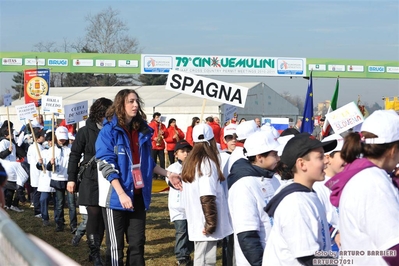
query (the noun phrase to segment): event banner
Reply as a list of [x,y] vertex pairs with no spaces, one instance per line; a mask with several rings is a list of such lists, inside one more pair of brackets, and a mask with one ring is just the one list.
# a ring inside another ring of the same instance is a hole
[[151,55],[143,54],[142,57],[141,73],[158,74],[167,73],[171,70],[175,70],[200,75],[222,75],[237,76],[241,75],[246,76],[306,76],[306,58],[263,57],[229,56],[219,56],[179,55]]
[[52,73],[102,73],[129,74],[167,74],[171,70],[176,70],[193,74],[203,75],[244,76],[255,76],[262,77],[266,76],[285,77],[307,77],[313,69],[313,77],[328,78],[347,78],[370,79],[399,79],[399,60],[387,60],[347,59],[310,58],[275,56],[230,56],[213,54],[207,55],[181,55],[159,54],[115,54],[93,53],[57,53],[35,52],[0,52],[0,72],[17,72],[33,68],[50,68]]
[[36,107],[41,106],[41,99],[43,95],[48,95],[49,91],[50,77],[50,69],[31,69],[24,71],[24,93],[25,103],[34,103]]

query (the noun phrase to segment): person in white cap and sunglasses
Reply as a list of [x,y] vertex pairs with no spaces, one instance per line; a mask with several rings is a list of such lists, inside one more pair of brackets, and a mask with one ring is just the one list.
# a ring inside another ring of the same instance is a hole
[[[339,226],[341,237],[341,252],[352,251],[346,257],[344,252],[341,259],[348,259],[353,265],[399,265],[399,231],[398,227],[399,219],[399,179],[394,176],[399,160],[399,116],[394,110],[378,110],[365,119],[361,127],[361,133],[352,132],[345,137],[343,147],[341,151],[341,156],[347,163],[343,171],[330,179],[326,184],[332,191],[330,199],[332,204],[339,208]],[[360,254],[365,254],[359,257],[351,254]]]
[[228,173],[230,173],[232,165],[234,164],[234,162],[241,158],[247,159],[243,152],[243,146],[245,142],[245,141],[249,136],[258,131],[260,130],[254,120],[248,120],[250,121],[245,121],[239,124],[236,129],[237,141],[235,150],[232,153],[229,160],[228,165]]
[[324,181],[319,181],[314,183],[313,188],[324,207],[325,207],[326,217],[329,224],[330,234],[331,238],[332,250],[336,252],[339,251],[340,243],[339,222],[338,209],[330,203],[330,199],[331,191],[325,184],[330,178],[343,171],[344,167],[346,163],[341,157],[341,152],[344,142],[344,140],[342,136],[338,134],[333,134],[324,138],[321,142],[328,142],[326,141],[336,140],[337,144],[335,148],[330,151],[325,153],[325,157],[327,161],[327,165],[324,171],[326,173]]
[[269,217],[265,211],[263,210],[267,203],[273,196],[276,190],[280,185],[279,181],[274,176],[273,170],[276,166],[279,160],[277,150],[280,145],[271,131],[259,131],[249,136],[244,145],[244,153],[248,159],[239,159],[233,165],[228,180],[229,192],[228,201],[234,232],[234,248],[237,264],[241,266],[248,265],[262,265],[262,258],[267,239],[272,225]]
[[194,145],[192,150],[183,164],[182,172],[183,188],[182,196],[183,196],[188,226],[189,239],[194,242],[194,266],[212,265],[216,265],[217,249],[217,241],[233,233],[229,216],[226,195],[221,183],[225,178],[222,173],[220,166],[220,159],[218,150],[212,129],[208,124],[198,124],[193,129],[193,139]]

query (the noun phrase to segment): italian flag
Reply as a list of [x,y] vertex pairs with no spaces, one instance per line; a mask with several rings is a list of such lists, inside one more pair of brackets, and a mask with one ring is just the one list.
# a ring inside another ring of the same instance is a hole
[[[339,88],[339,78],[338,76],[336,83],[335,91],[334,93],[328,110],[327,113],[329,113],[337,109],[337,104]],[[329,119],[326,119],[323,126],[322,132],[322,136],[324,137],[328,136],[331,129],[331,126],[328,120]]]

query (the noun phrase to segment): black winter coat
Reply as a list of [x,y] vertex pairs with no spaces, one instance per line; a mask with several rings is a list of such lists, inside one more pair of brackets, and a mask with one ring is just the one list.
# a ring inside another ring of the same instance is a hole
[[[73,181],[77,185],[77,175],[79,171],[79,164],[85,165],[95,154],[95,143],[100,130],[92,119],[89,117],[86,121],[86,126],[80,128],[76,135],[75,140],[72,145],[68,166],[68,181]],[[98,206],[98,201],[99,193],[98,195],[97,165],[94,161],[84,172],[82,175],[82,181],[79,186],[79,197],[78,204],[85,206]],[[80,162],[83,153],[83,160],[80,164]]]

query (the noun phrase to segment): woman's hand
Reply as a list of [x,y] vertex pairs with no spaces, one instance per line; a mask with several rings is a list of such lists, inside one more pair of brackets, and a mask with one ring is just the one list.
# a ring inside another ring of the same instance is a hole
[[182,186],[181,177],[180,175],[172,172],[171,171],[168,177],[169,180],[175,189],[180,190],[182,190]]
[[74,181],[69,181],[67,184],[67,191],[70,193],[74,193],[75,189],[76,186]]
[[134,208],[132,203],[132,199],[124,192],[118,195],[121,204],[124,209],[128,209],[133,210]]

